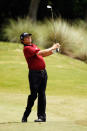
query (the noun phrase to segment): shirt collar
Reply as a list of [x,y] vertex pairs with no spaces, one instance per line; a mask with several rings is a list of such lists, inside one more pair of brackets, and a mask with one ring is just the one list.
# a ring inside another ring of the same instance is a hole
[[24,46],[28,46],[33,46],[33,44],[29,44],[29,45],[28,44],[24,44]]

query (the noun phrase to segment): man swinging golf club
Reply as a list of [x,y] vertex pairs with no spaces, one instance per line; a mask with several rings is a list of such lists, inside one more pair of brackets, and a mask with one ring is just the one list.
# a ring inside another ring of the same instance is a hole
[[47,75],[45,62],[43,58],[44,57],[52,55],[54,50],[55,50],[60,47],[59,43],[54,44],[53,46],[49,48],[44,50],[40,50],[36,45],[32,43],[32,34],[24,33],[23,32],[20,36],[21,43],[24,45],[24,50],[23,48],[24,55],[26,59],[28,65],[29,71],[29,75],[28,75],[30,87],[30,95],[28,96],[27,105],[24,113],[22,118],[22,122],[27,122],[27,119],[30,114],[32,108],[34,104],[34,102],[38,96],[38,100],[37,113],[38,119],[34,121],[37,122],[46,122],[46,97],[45,93],[47,81]]

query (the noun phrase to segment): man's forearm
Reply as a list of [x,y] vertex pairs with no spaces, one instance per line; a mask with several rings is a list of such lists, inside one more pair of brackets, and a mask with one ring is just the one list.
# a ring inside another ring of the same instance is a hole
[[45,57],[53,54],[52,49],[53,48],[49,48],[49,49],[42,50],[37,53],[37,54],[42,56]]
[[60,48],[60,44],[58,43],[55,44],[51,47],[47,49],[39,51],[37,54],[42,56],[45,57],[53,54],[53,50],[57,50],[55,49]]

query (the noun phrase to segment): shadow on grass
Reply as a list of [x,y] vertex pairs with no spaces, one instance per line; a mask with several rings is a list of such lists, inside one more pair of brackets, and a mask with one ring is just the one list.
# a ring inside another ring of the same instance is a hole
[[[60,126],[62,123],[64,127],[64,125],[69,126],[71,125],[76,126],[83,126],[87,127],[87,120],[78,120],[74,121],[62,121],[64,122],[57,121],[59,122],[55,121],[48,121],[43,124],[48,124],[48,125],[52,123],[53,124],[55,125],[57,123],[58,125],[58,122]],[[30,123],[30,124],[34,123],[38,123],[33,121],[34,122],[20,122],[22,121],[18,122],[14,121],[12,122],[1,122],[0,125],[14,124],[26,124]],[[44,122],[40,122],[37,124],[42,124]]]
[[21,122],[1,122],[0,125],[3,124],[14,124],[23,123]]

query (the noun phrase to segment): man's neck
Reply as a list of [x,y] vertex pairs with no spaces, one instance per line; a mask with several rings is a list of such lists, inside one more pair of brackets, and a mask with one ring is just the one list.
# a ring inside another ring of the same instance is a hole
[[24,42],[24,46],[32,46],[32,43],[27,44],[25,43]]

